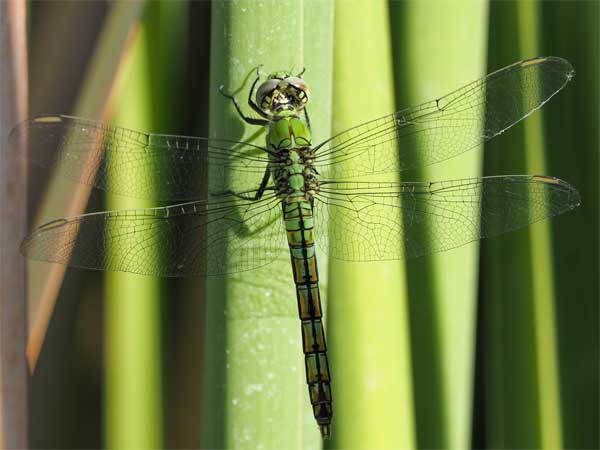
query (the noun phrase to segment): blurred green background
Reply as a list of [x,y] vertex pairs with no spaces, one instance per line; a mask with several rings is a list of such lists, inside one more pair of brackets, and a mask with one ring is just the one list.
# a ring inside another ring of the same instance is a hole
[[[537,114],[480,149],[412,175],[424,180],[442,180],[483,174],[542,173],[560,177],[580,189],[583,206],[548,222],[443,254],[395,265],[345,265],[321,258],[334,389],[334,436],[327,448],[599,448],[598,207],[599,2],[593,1],[510,2],[458,1],[255,1],[219,2],[30,2],[29,7],[30,115],[46,113],[78,114],[152,132],[205,136],[221,131],[218,118],[229,105],[215,94],[220,83],[234,84],[260,62],[275,70],[290,64],[304,65],[312,88],[313,124],[318,141],[348,126],[442,95],[514,61],[539,55],[555,55],[568,59],[577,71],[574,80]],[[298,331],[288,349],[263,335],[281,395],[269,397],[269,388],[252,394],[247,412],[232,407],[232,393],[248,387],[242,369],[232,369],[241,348],[223,329],[228,324],[214,299],[240,286],[239,280],[206,280],[161,279],[69,269],[64,274],[43,263],[30,263],[30,360],[35,361],[30,402],[30,443],[34,448],[318,448],[321,444],[308,404],[302,370],[302,357],[290,268],[281,266],[282,288],[241,280],[249,299],[270,296],[272,317],[259,317],[272,329]],[[32,224],[64,215],[73,187],[45,176],[31,176],[29,199]],[[79,194],[90,211],[131,207],[132,202],[95,192]],[[347,286],[362,274],[364,285]]]

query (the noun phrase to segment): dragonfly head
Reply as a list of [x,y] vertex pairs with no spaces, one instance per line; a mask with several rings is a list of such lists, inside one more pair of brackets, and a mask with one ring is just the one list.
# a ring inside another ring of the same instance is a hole
[[298,76],[294,76],[288,72],[276,72],[269,75],[268,79],[259,86],[256,96],[256,102],[263,111],[269,114],[277,114],[283,111],[299,111],[304,108],[309,98],[309,90],[308,86],[304,80]]

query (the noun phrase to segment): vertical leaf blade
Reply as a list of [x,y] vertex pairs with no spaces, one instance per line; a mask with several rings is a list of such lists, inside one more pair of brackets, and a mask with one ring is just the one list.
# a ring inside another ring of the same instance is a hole
[[[284,248],[279,257],[267,266],[243,273],[209,279],[208,284],[205,360],[203,443],[205,447],[286,448],[317,447],[320,439],[318,428],[312,415],[306,384],[299,323],[288,251]],[[252,114],[246,101],[256,66],[263,64],[263,76],[271,71],[298,69],[317,60],[318,48],[305,49],[305,33],[312,33],[314,39],[323,39],[325,52],[328,47],[326,30],[319,28],[319,21],[309,24],[304,20],[305,8],[325,6],[289,0],[257,2],[242,0],[213,3],[211,65],[210,136],[264,144],[264,133],[243,123],[228,100],[217,92],[222,83],[229,92],[235,92],[245,113]],[[319,68],[307,66],[307,79],[319,100],[312,103],[310,111],[313,117],[324,119],[326,110],[319,97],[327,98],[327,68],[325,64],[323,79],[312,75]],[[323,135],[329,132],[326,123],[312,125]],[[324,19],[330,15],[325,7]],[[224,258],[228,250],[223,247]]]
[[[478,242],[454,250],[407,262],[412,351],[414,368],[416,413],[419,446],[426,448],[470,448],[471,414],[478,266]],[[456,2],[423,1],[393,4],[392,26],[397,104],[400,108],[442,96],[484,75],[486,63],[487,3],[482,1]],[[481,151],[474,150],[433,167],[427,167],[407,176],[422,181],[434,181],[478,176],[481,172]]]
[[[551,223],[543,222],[485,243],[483,253],[483,325],[486,359],[484,373],[488,423],[487,439],[490,446],[502,448],[527,447],[562,448],[561,416],[558,384],[557,353],[554,308],[553,252],[550,237]],[[525,2],[501,4],[491,6],[490,68],[512,61],[545,53],[540,50],[539,20],[540,4]],[[548,110],[557,106],[553,100],[541,111],[535,113],[520,126],[489,144],[489,150],[486,154],[486,172],[495,174],[505,172],[546,173],[544,129],[542,119]],[[500,155],[500,151],[507,148],[511,150]]]
[[[329,336],[334,403],[333,446],[337,448],[410,448],[414,446],[412,400],[412,388],[404,266],[402,262],[350,263],[331,259],[329,269],[330,317]],[[392,70],[387,1],[377,1],[368,3],[344,0],[336,2],[335,24],[333,120],[334,134],[352,126],[394,111]]]
[[598,183],[600,138],[596,125],[599,121],[600,70],[600,4],[596,2],[545,2],[540,4],[541,42],[543,54],[557,54],[569,59],[576,71],[575,79],[546,109],[544,115],[544,132],[548,172],[573,183],[581,193],[582,206],[571,213],[552,221],[551,232],[553,255],[552,277],[555,291],[556,329],[558,344],[561,418],[564,448],[600,448],[600,435],[597,424],[600,420],[600,368],[599,307],[600,287],[596,279],[600,268],[599,222],[600,188]]
[[[155,277],[144,277],[131,274],[113,273],[107,275],[107,384],[107,442],[110,447],[126,447],[155,448],[162,446],[164,438],[163,421],[161,332],[162,320],[162,299],[166,281]],[[186,5],[182,3],[156,2],[148,5],[141,27],[140,34],[121,85],[115,121],[124,126],[144,130],[168,130],[174,120],[169,116],[173,111],[173,91],[168,80],[180,76],[181,61],[171,56],[174,49],[182,53],[185,49],[181,33],[181,17]],[[157,206],[152,202],[109,196],[108,209],[125,209]],[[167,187],[157,184],[154,188],[156,194]],[[150,159],[146,166],[151,170],[158,170]],[[155,235],[150,234],[144,239],[157,239]],[[135,184],[135,174],[127,181]],[[113,247],[112,252],[118,254],[121,249]],[[156,36],[159,32],[162,41],[157,43]],[[136,241],[145,238],[136,235]]]

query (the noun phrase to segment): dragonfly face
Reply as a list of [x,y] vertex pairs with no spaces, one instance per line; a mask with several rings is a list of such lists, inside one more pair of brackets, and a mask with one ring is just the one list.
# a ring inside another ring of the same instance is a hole
[[257,91],[256,98],[256,102],[259,106],[261,110],[270,115],[276,115],[282,112],[287,111],[297,112],[303,109],[309,98],[309,90],[308,86],[302,78],[283,72],[277,72],[269,76],[269,79],[261,84]]

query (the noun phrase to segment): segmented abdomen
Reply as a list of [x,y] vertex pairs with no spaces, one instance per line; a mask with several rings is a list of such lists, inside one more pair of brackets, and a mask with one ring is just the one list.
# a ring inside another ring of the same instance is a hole
[[309,394],[315,418],[320,426],[323,437],[328,438],[330,434],[330,427],[332,415],[332,400],[325,334],[323,325],[317,265],[314,242],[313,226],[314,222],[311,204],[305,200],[304,195],[291,196],[284,200],[283,210],[297,295],[299,314],[301,322],[303,349],[305,356],[306,376],[309,390]]

